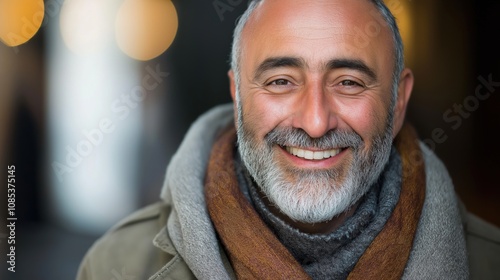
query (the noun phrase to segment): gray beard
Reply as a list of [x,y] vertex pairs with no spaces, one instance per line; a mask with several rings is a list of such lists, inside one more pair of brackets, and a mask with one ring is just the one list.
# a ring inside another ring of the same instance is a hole
[[[238,100],[237,130],[238,140],[238,147],[242,161],[265,196],[284,214],[293,220],[306,223],[317,223],[330,220],[345,211],[359,200],[377,180],[384,168],[389,158],[392,142],[392,113],[387,119],[386,131],[375,137],[372,147],[364,153],[365,144],[360,136],[353,131],[331,130],[320,138],[311,138],[303,129],[277,127],[266,135],[262,144],[258,143],[253,132],[247,126],[243,120],[241,105]],[[330,170],[307,170],[282,166],[276,159],[276,153],[278,146],[311,147],[322,149],[331,149],[335,147],[349,147],[352,151],[353,157],[351,161]]]

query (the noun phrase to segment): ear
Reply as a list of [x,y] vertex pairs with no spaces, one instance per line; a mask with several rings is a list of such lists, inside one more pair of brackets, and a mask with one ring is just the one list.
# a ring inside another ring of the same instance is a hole
[[398,134],[404,123],[405,119],[406,110],[411,94],[413,87],[414,81],[414,77],[412,71],[408,68],[406,68],[402,71],[399,82],[397,98],[395,106],[393,129],[393,138]]
[[236,86],[235,84],[234,73],[232,69],[228,71],[228,75],[230,84],[230,91],[233,102],[234,103],[236,103]]
[[230,86],[230,92],[233,102],[234,120],[235,127],[237,127],[237,111],[236,92],[236,85],[234,75],[234,73],[232,69],[228,71],[228,74]]

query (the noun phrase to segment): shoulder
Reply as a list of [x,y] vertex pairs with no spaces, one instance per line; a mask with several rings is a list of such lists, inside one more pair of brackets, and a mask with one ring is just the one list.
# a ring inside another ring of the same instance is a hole
[[86,254],[80,266],[77,279],[111,279],[119,274],[123,277],[129,277],[136,276],[132,279],[139,279],[152,274],[158,270],[173,257],[153,245],[153,240],[157,233],[165,226],[166,218],[170,211],[170,207],[162,202],[157,202],[136,211],[125,218],[114,226],[95,242]]
[[463,223],[467,246],[469,263],[470,269],[471,279],[500,279],[500,229],[494,225],[467,211],[462,203],[460,203],[460,210]]
[[[168,205],[161,201],[145,206],[142,208],[137,210],[126,217],[111,228],[105,235],[105,236],[119,231],[124,228],[128,227],[132,227],[138,223],[146,223],[155,221],[160,222],[158,219],[162,216],[166,216],[170,210]],[[140,226],[143,227],[143,225]]]
[[[500,229],[475,215],[467,211],[464,205],[456,195],[452,181],[446,168],[442,161],[424,144],[420,144],[423,153],[426,166],[427,185],[432,193],[425,200],[435,200],[435,204],[442,204],[445,198],[451,195],[442,196],[438,194],[453,194],[453,199],[457,201],[455,207],[446,207],[445,211],[452,212],[456,208],[461,221],[465,242],[469,267],[470,279],[500,279]],[[438,193],[432,190],[440,190]]]

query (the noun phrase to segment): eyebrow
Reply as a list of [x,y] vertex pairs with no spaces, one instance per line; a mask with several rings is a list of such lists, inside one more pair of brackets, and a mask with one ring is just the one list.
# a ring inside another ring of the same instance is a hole
[[273,57],[265,59],[260,65],[259,65],[255,71],[254,76],[256,79],[260,77],[263,73],[269,70],[282,67],[286,67],[301,68],[305,67],[305,65],[304,61],[298,58],[294,57]]
[[359,60],[351,59],[331,59],[326,65],[326,69],[328,70],[332,70],[344,68],[352,69],[363,73],[368,76],[371,80],[377,80],[377,76],[374,70],[367,65],[363,61]]
[[[306,63],[302,59],[295,57],[272,57],[266,59],[259,65],[255,71],[254,76],[257,79],[265,72],[272,69],[283,67],[303,68],[307,67]],[[326,70],[332,70],[345,68],[355,70],[361,72],[366,75],[372,80],[377,80],[377,76],[374,70],[361,60],[351,59],[332,59],[326,63]]]

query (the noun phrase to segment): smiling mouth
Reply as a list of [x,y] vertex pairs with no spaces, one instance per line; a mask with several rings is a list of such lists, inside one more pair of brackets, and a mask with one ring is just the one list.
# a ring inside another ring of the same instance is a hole
[[340,148],[336,149],[322,150],[315,150],[317,151],[310,150],[294,147],[284,146],[286,147],[283,147],[288,153],[297,157],[302,158],[309,160],[321,160],[329,158],[334,156],[340,153],[343,150]]

